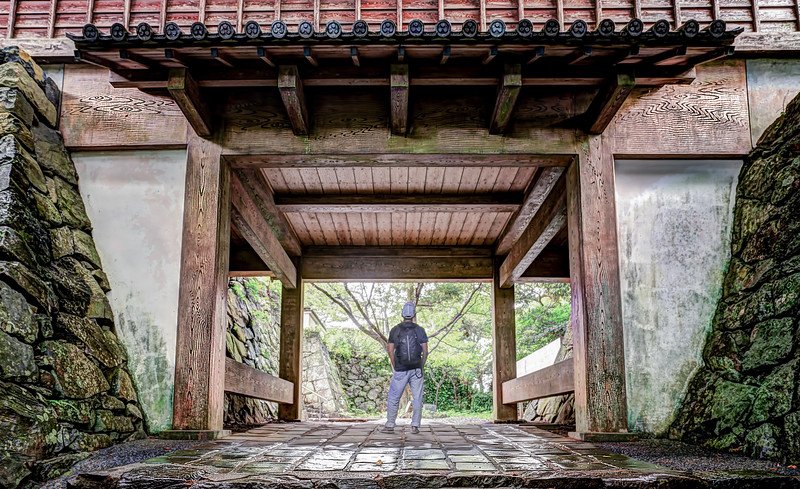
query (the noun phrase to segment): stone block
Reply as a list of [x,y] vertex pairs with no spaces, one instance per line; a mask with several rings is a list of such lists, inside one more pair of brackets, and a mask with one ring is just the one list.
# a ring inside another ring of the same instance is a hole
[[126,359],[126,354],[124,348],[114,334],[104,330],[97,325],[96,321],[89,318],[76,316],[68,314],[59,313],[56,318],[56,323],[58,327],[73,334],[85,344],[88,351],[91,355],[104,365],[108,367],[116,367],[122,364]]
[[98,410],[95,422],[94,430],[97,432],[113,432],[126,433],[133,432],[135,428],[134,427],[131,419],[125,416],[115,416],[112,412],[105,410]]
[[86,212],[83,200],[76,187],[57,177],[53,179],[55,188],[56,198],[55,203],[61,214],[64,223],[70,225],[75,228],[83,230],[88,232],[91,231],[91,223]]
[[68,183],[77,186],[78,180],[74,165],[65,147],[60,133],[53,129],[43,125],[37,125],[32,130],[35,139],[35,151],[37,160],[44,171],[51,175],[55,175],[63,179]]
[[140,409],[135,405],[131,403],[130,403],[126,405],[126,414],[131,417],[141,420],[143,419],[143,415]]
[[43,89],[45,88],[47,76],[43,69],[39,66],[27,52],[18,46],[13,45],[11,46],[2,47],[3,62],[8,63],[16,63],[23,67],[30,77]]
[[21,290],[28,298],[33,300],[40,311],[49,313],[56,305],[56,299],[48,285],[26,267],[20,263],[12,262],[0,262],[0,278],[11,284],[14,284],[16,289]]
[[27,477],[33,473],[27,468],[32,458],[13,451],[0,449],[0,458],[3,462],[0,466],[0,487],[15,488]]
[[6,226],[0,226],[0,254],[5,257],[21,262],[28,266],[34,266],[37,262],[34,254],[25,241],[14,229]]
[[5,379],[12,379],[24,381],[34,381],[38,376],[38,371],[34,356],[33,347],[18,340],[2,331],[0,331],[0,378]]
[[71,453],[65,454],[39,461],[33,464],[33,469],[36,479],[42,481],[48,481],[56,478],[66,473],[77,463],[88,458],[91,454],[88,452],[80,452],[78,453]]
[[751,413],[748,421],[752,426],[775,418],[782,417],[791,411],[794,394],[797,387],[796,382],[797,372],[800,359],[796,359],[776,369],[764,378],[754,397]]
[[115,411],[119,411],[124,410],[126,406],[124,402],[110,395],[106,394],[101,394],[98,399],[100,407],[106,410]]
[[0,86],[19,89],[29,102],[39,116],[52,127],[56,126],[58,114],[54,105],[47,97],[44,91],[37,83],[27,72],[23,66],[17,63],[5,63],[0,66]]
[[747,370],[755,369],[767,366],[775,365],[790,355],[794,344],[794,321],[790,318],[781,318],[783,319],[770,320],[757,324],[753,329],[750,347],[744,354],[742,358],[742,369]]
[[61,215],[53,202],[48,196],[49,195],[36,192],[31,192],[32,197],[37,211],[40,217],[50,226],[60,226],[62,223]]
[[17,182],[23,190],[27,190],[27,185],[32,186],[44,194],[47,190],[45,178],[37,162],[19,141],[15,135],[9,134],[4,136],[0,137],[0,165],[4,166],[9,165],[18,166],[25,178],[24,184],[17,179]]
[[7,226],[13,228],[24,240],[29,248],[33,253],[37,263],[42,264],[50,262],[50,251],[49,234],[46,229],[36,215],[33,206],[25,194],[15,187],[0,191],[0,226]]
[[65,226],[50,231],[53,257],[57,259],[67,256],[74,255],[80,259],[84,260],[96,267],[101,267],[100,258],[95,246],[93,239],[90,235],[80,230]]
[[48,400],[49,404],[55,411],[58,420],[79,425],[89,425],[94,423],[94,411],[89,401],[60,399],[58,400]]
[[32,127],[35,116],[34,110],[21,91],[15,88],[0,87],[0,111],[10,113],[17,117],[28,127]]
[[0,136],[4,136],[11,135],[17,138],[23,146],[32,151],[35,148],[34,143],[33,134],[20,118],[9,112],[0,111]]
[[747,417],[758,389],[752,386],[722,380],[717,383],[711,402],[712,407],[710,413],[711,419],[718,420],[718,429],[720,430],[732,427],[741,423]]
[[91,397],[101,392],[107,391],[110,387],[105,377],[98,367],[81,352],[79,348],[72,344],[61,341],[44,341],[41,346],[44,361],[53,368],[56,380],[56,389],[66,397],[76,399],[83,399]]
[[798,311],[800,308],[800,273],[796,273],[790,276],[785,277],[773,283],[774,315],[781,315]]
[[33,343],[37,338],[39,331],[39,324],[34,315],[34,310],[26,300],[24,296],[4,283],[0,282],[0,329],[29,343]]
[[113,445],[112,444],[112,440],[110,436],[103,433],[94,434],[82,433],[82,431],[68,447],[76,451],[93,451]]
[[31,457],[40,458],[47,452],[51,437],[57,432],[57,420],[55,411],[30,391],[17,385],[0,381],[0,417],[4,418],[3,428],[0,432],[0,450],[10,450],[19,454]]
[[59,302],[63,311],[77,316],[83,316],[104,321],[108,323],[113,322],[113,315],[108,299],[89,270],[72,257],[65,257],[55,262],[51,270],[51,277],[54,288],[59,296]]
[[747,454],[752,457],[772,459],[779,458],[781,454],[780,441],[782,435],[777,427],[768,423],[757,427],[749,432],[745,438]]
[[117,368],[112,373],[109,380],[110,380],[112,393],[116,396],[126,401],[138,401],[137,395],[132,381],[128,373],[122,368]]

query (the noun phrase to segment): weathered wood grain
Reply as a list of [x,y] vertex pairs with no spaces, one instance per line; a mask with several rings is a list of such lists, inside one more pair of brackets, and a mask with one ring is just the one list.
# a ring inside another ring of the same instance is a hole
[[498,421],[512,421],[518,418],[517,407],[514,401],[504,399],[503,394],[503,383],[516,378],[516,338],[514,296],[514,288],[500,288],[499,261],[495,260],[492,268],[493,272],[492,301],[492,327],[493,339],[492,343],[493,359],[493,420]]
[[490,125],[489,130],[490,134],[503,134],[511,120],[522,85],[521,64],[506,64],[504,67],[504,72],[500,83],[494,108],[490,121]]
[[390,111],[391,133],[400,136],[405,136],[408,131],[409,105],[409,66],[406,64],[391,64],[390,81]]
[[520,193],[487,193],[485,194],[455,194],[447,195],[425,194],[379,194],[365,195],[359,194],[329,195],[325,194],[309,195],[275,195],[276,208],[283,212],[318,212],[345,213],[394,212],[414,213],[429,212],[515,212],[523,201]]
[[618,432],[627,430],[627,413],[624,352],[616,221],[613,156],[603,142],[604,138],[596,136],[583,146],[578,158],[567,170],[567,203],[570,269],[572,301],[571,321],[573,334],[573,351],[575,366],[575,408],[577,432]]
[[435,258],[422,256],[344,256],[332,254],[333,255],[306,255],[302,261],[300,274],[307,280],[320,281],[462,281],[489,281],[492,276],[492,257],[473,257],[439,256]]
[[188,122],[198,136],[205,137],[209,137],[213,132],[212,114],[200,92],[199,87],[186,68],[176,68],[170,70],[167,88],[168,91],[186,118]]
[[230,171],[220,158],[220,148],[216,143],[192,136],[188,144],[182,245],[181,256],[173,414],[173,428],[177,430],[221,430],[223,426],[223,394],[225,379],[225,333],[227,326],[226,310],[230,230]]
[[280,350],[279,357],[279,377],[293,384],[291,404],[279,404],[278,419],[282,421],[300,421],[302,416],[302,370],[301,366],[302,352],[304,301],[304,288],[302,276],[298,280],[296,288],[290,289],[283,286],[281,296]]
[[294,398],[293,393],[294,387],[292,383],[236,361],[231,358],[225,358],[225,391],[259,399],[289,404],[293,402]]
[[[427,167],[429,172],[445,171],[445,167],[506,167],[513,171],[520,167],[566,167],[573,157],[566,155],[542,155],[520,154],[428,153],[414,154],[390,153],[292,154],[275,153],[255,154],[239,154],[232,152],[224,155],[225,160],[234,168],[286,168],[381,167],[388,172],[388,167]],[[437,183],[425,181],[426,190]],[[443,174],[439,176],[431,175],[438,182],[443,178]],[[442,183],[438,183],[438,190],[442,190]],[[373,169],[373,176],[378,170]],[[384,177],[376,180],[385,181]]]
[[522,276],[517,279],[517,283],[535,283],[539,282],[548,283],[569,283],[570,279],[568,250],[559,246],[554,246],[552,241],[537,257],[524,273]]
[[504,382],[502,386],[503,398],[507,403],[519,402],[566,394],[574,391],[574,360],[570,358],[526,375]]
[[309,125],[308,112],[305,100],[305,96],[302,82],[299,75],[297,66],[293,65],[283,65],[279,67],[278,84],[279,91],[293,131],[294,135],[307,135],[309,131]]
[[588,109],[585,115],[585,119],[586,129],[589,134],[601,134],[610,123],[635,86],[635,78],[628,74],[619,73],[612,77],[608,82],[601,87]]

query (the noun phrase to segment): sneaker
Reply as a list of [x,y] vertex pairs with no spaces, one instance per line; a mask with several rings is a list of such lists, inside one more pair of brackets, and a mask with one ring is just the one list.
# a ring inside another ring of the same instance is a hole
[[387,427],[385,426],[380,429],[380,432],[385,433],[394,433],[394,428],[392,427]]
[[420,432],[419,428],[415,426],[412,426],[411,429],[411,433],[414,434],[419,434]]

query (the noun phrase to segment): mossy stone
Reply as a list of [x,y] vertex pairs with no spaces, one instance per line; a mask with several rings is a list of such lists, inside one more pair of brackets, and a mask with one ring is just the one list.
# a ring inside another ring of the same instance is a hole
[[34,351],[32,346],[22,342],[0,330],[0,378],[5,379],[11,379],[23,381],[34,381],[38,376],[38,369],[34,357]]
[[123,368],[117,368],[112,372],[110,380],[112,388],[112,393],[118,397],[126,401],[138,401],[137,395],[132,381],[128,373]]
[[0,111],[8,112],[14,115],[24,123],[26,127],[32,127],[35,116],[34,110],[21,91],[15,88],[4,87],[0,87]]
[[56,199],[55,203],[61,214],[64,223],[81,230],[87,231],[91,231],[91,223],[86,212],[82,197],[75,186],[56,176],[53,180],[55,185]]
[[783,416],[791,411],[793,398],[796,387],[796,374],[800,360],[799,358],[776,369],[762,381],[753,400],[752,409],[748,422],[752,424],[756,424]]
[[84,399],[109,390],[110,386],[103,374],[97,366],[83,354],[77,346],[63,341],[44,341],[40,347],[47,363],[52,366],[57,381],[56,388],[63,396],[75,399]]
[[58,115],[55,106],[51,101],[47,99],[46,94],[34,79],[29,75],[24,67],[17,63],[5,63],[0,66],[0,86],[19,89],[40,117],[52,127],[56,125]]
[[745,437],[746,449],[747,454],[753,457],[760,458],[774,459],[781,456],[781,443],[782,435],[779,428],[771,424],[767,423],[757,427],[749,432]]
[[126,356],[124,348],[116,337],[116,336],[100,328],[94,320],[86,317],[81,317],[63,313],[59,313],[56,317],[56,325],[63,330],[68,331],[74,335],[85,344],[90,354],[105,366],[110,367],[115,367],[120,365],[126,360]]
[[746,417],[750,410],[754,398],[758,389],[752,386],[732,382],[724,380],[720,380],[716,385],[713,396],[710,402],[712,407],[710,413],[712,419],[718,420],[718,431],[737,425]]
[[20,262],[29,267],[36,265],[36,259],[34,254],[26,242],[13,228],[6,226],[0,226],[0,253],[9,258]]
[[742,358],[742,369],[747,370],[775,365],[790,355],[794,342],[794,321],[790,318],[783,318],[763,322],[756,325],[753,329],[751,344]]
[[48,285],[26,267],[20,263],[12,262],[0,262],[0,278],[9,281],[15,285],[17,289],[22,290],[28,298],[33,300],[40,311],[49,312],[55,308],[56,304],[56,299],[52,291]]
[[134,427],[130,418],[125,416],[115,416],[112,412],[105,410],[98,410],[97,413],[94,430],[97,432],[108,432],[129,433],[134,431]]
[[0,111],[0,136],[11,135],[15,136],[27,149],[32,150],[34,149],[34,138],[32,133],[20,118],[9,112],[4,111]]
[[35,310],[27,301],[23,295],[2,282],[0,282],[0,330],[4,331],[21,339],[28,343],[33,343],[37,338],[39,331],[39,324],[34,316]]
[[35,150],[37,158],[43,170],[49,174],[59,176],[68,183],[77,186],[78,180],[74,165],[65,147],[60,132],[43,125],[38,125],[33,128],[33,134],[35,137]]
[[59,399],[48,401],[49,405],[54,409],[59,421],[63,421],[80,425],[91,425],[94,421],[94,411],[90,401],[78,400]]
[[[4,136],[0,137],[0,165],[4,166],[9,165],[19,168],[25,177],[26,183],[33,187],[40,192],[46,192],[47,190],[45,177],[36,161],[30,153],[23,146],[14,134],[9,134]],[[28,188],[24,184],[22,188]]]

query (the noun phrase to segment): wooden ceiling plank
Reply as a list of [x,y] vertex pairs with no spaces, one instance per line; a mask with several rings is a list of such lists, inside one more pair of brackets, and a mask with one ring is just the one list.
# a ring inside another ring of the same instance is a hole
[[428,167],[426,170],[426,175],[424,187],[424,193],[441,193],[445,174],[446,168],[442,167]]
[[363,194],[370,194],[374,193],[371,168],[365,167],[354,167],[353,169],[357,192]]
[[445,169],[442,187],[442,193],[447,194],[452,194],[458,192],[464,168],[462,167],[449,167]]
[[447,245],[457,245],[467,216],[467,212],[453,212],[450,217],[450,221],[448,227],[444,244]]
[[499,87],[495,105],[490,121],[490,126],[489,130],[490,134],[503,134],[507,128],[514,110],[522,85],[521,64],[506,64],[504,67],[504,73]]
[[260,170],[264,176],[271,188],[274,193],[284,193],[289,191],[289,188],[284,179],[281,169],[275,168],[265,168]]
[[341,194],[354,194],[357,190],[355,176],[353,168],[347,167],[335,168],[335,172],[337,179],[339,189]]
[[306,227],[304,221],[299,213],[287,213],[285,216],[300,244],[304,245],[313,244],[313,240],[311,237],[310,233]]
[[392,244],[392,217],[391,213],[381,212],[376,214],[378,236],[378,244],[382,246],[387,246]]
[[412,194],[419,194],[424,192],[425,188],[427,169],[426,167],[408,167],[408,192]]
[[405,245],[414,246],[418,245],[420,232],[421,220],[422,212],[410,212],[406,214],[406,236]]
[[283,178],[290,192],[305,193],[307,192],[306,187],[301,175],[301,169],[295,168],[284,168],[280,170]]
[[375,246],[379,245],[377,235],[378,235],[377,224],[377,214],[373,213],[366,214],[362,213],[361,218],[364,231],[365,244],[368,246]]
[[351,241],[353,245],[366,245],[366,242],[361,213],[349,213],[345,215],[350,233]]
[[519,167],[518,170],[510,189],[512,191],[525,192],[528,188],[534,178],[535,174],[538,169],[533,167]]
[[316,214],[310,213],[301,213],[303,221],[311,236],[312,240],[315,245],[325,245],[326,243],[322,229],[317,218]]
[[433,235],[431,245],[441,246],[444,245],[450,220],[451,214],[446,212],[437,212],[434,227]]
[[475,191],[480,193],[485,192],[493,192],[500,172],[500,167],[483,167],[481,170]]
[[632,75],[619,73],[610,80],[600,89],[587,110],[585,115],[586,127],[587,132],[591,134],[601,134],[610,123],[636,85],[636,80]]
[[408,167],[402,166],[400,167],[390,167],[390,189],[393,194],[408,194],[409,176]]
[[565,174],[562,174],[520,236],[512,245],[500,268],[500,286],[505,288],[510,287],[525,271],[550,241],[566,224],[566,181]]
[[336,168],[318,167],[316,171],[321,182],[323,193],[329,195],[341,194],[341,190],[336,172]]
[[240,233],[286,288],[295,288],[298,281],[297,271],[292,261],[273,232],[267,220],[253,201],[252,197],[235,175],[231,175],[231,200],[232,204],[231,219]]
[[294,233],[291,226],[276,205],[274,197],[262,172],[256,169],[236,169],[232,172],[241,188],[248,192],[249,199],[265,219],[270,229],[286,252],[292,256],[299,256],[301,252],[300,240]]
[[512,212],[498,212],[495,219],[490,227],[486,237],[483,243],[484,246],[491,246],[495,245],[503,230],[507,225],[510,218],[513,214]]
[[351,229],[346,214],[340,213],[330,213],[331,219],[333,223],[334,229],[339,245],[349,245],[354,244],[351,235]]
[[298,171],[304,187],[305,187],[305,192],[311,194],[320,194],[324,193],[323,187],[317,169],[311,168],[300,168]]
[[520,208],[512,219],[502,236],[497,241],[496,253],[501,256],[507,254],[513,245],[523,233],[542,205],[547,197],[553,190],[564,172],[564,168],[542,168],[540,172],[539,176],[535,183],[530,189],[526,195]]
[[200,94],[200,90],[195,81],[190,74],[185,68],[170,69],[167,89],[170,94],[198,136],[206,138],[212,136],[212,122],[211,113]]
[[469,167],[463,169],[458,191],[461,194],[470,194],[475,193],[478,185],[481,172],[484,168],[473,167]]
[[390,70],[390,112],[391,130],[394,135],[404,136],[408,133],[409,101],[409,64],[392,64]]
[[333,219],[330,213],[324,212],[315,214],[322,230],[324,240],[327,245],[333,245],[348,244],[346,243],[340,243],[336,231]]
[[467,214],[465,221],[458,239],[458,245],[467,245],[471,243],[478,225],[479,225],[481,217],[480,213],[472,212]]
[[305,101],[303,86],[296,65],[283,65],[279,67],[278,87],[292,127],[294,135],[307,135],[309,130],[308,113]]
[[513,167],[501,167],[496,181],[494,191],[500,192],[507,191],[511,190],[512,186],[516,180],[516,176],[521,168]]
[[435,225],[436,216],[436,212],[422,212],[421,215],[420,229],[418,241],[418,246],[429,245],[432,243],[433,233]]
[[387,193],[391,192],[391,184],[390,167],[372,167],[372,177],[374,192],[377,193]]
[[487,239],[489,231],[497,216],[497,212],[489,212],[487,213],[482,213],[480,222],[476,228],[471,244],[477,246],[482,246]]

